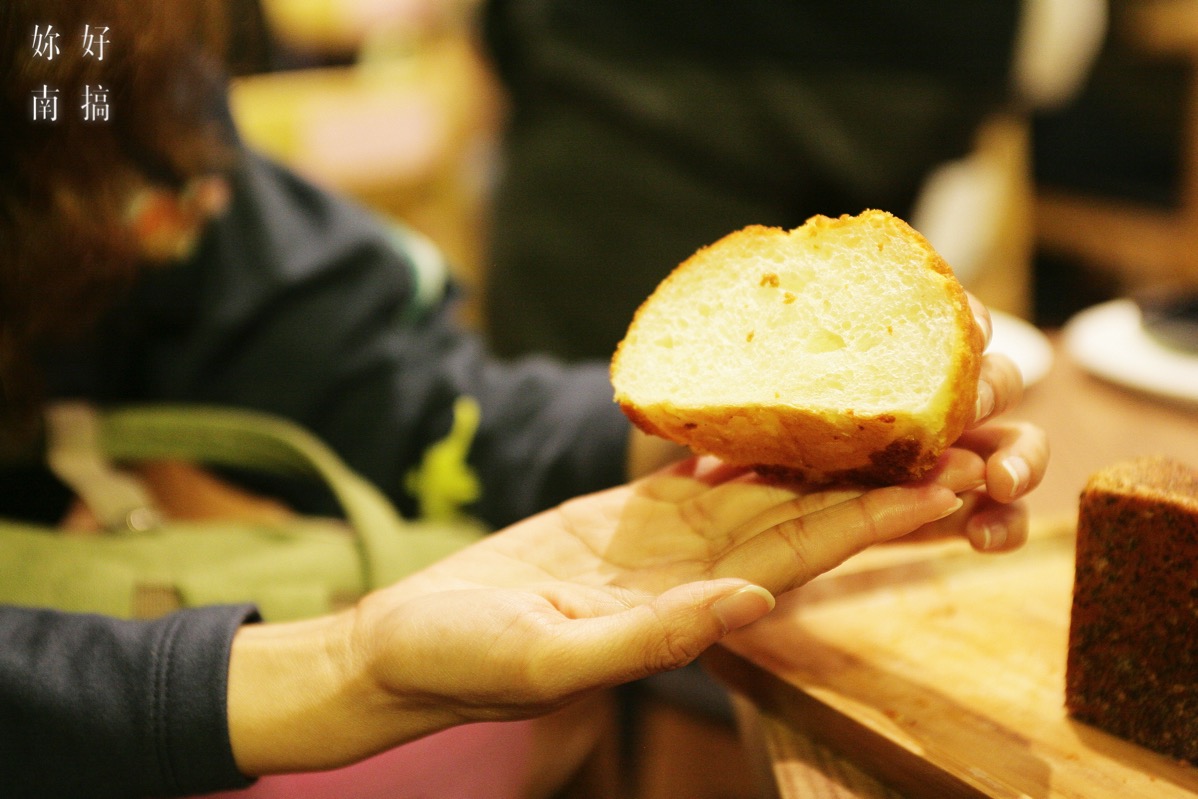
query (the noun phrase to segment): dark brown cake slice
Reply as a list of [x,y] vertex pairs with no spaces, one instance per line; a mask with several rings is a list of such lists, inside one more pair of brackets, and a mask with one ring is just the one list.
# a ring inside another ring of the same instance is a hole
[[1198,764],[1198,470],[1164,458],[1142,458],[1110,466],[1091,476],[1080,498],[1075,579],[1067,660],[1066,705],[1072,717],[1169,756]]

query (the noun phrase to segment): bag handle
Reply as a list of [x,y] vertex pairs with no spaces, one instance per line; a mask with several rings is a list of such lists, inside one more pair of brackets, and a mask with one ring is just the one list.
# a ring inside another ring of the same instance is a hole
[[104,452],[98,415],[92,406],[81,402],[57,402],[48,407],[45,413],[47,444],[46,461],[53,473],[84,500],[103,528],[110,531],[143,531],[157,526],[162,519],[151,494],[142,481],[133,475],[115,468]]
[[98,412],[95,438],[100,456],[119,462],[159,459],[188,459],[216,465],[254,469],[275,474],[320,478],[331,490],[344,511],[361,551],[366,585],[377,585],[377,563],[395,546],[390,540],[405,524],[383,493],[352,470],[320,439],[290,421],[262,412],[213,406],[137,405]]

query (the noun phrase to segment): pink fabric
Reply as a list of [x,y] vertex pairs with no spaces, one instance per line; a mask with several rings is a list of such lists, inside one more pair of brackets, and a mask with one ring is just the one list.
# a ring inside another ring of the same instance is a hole
[[502,723],[480,723],[453,728],[407,744],[352,766],[325,772],[264,777],[248,789],[207,795],[212,799],[519,799],[529,781],[528,767],[533,737],[530,721]]

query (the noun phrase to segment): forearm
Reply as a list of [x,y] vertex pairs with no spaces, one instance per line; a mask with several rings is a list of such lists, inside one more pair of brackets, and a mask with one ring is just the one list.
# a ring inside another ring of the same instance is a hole
[[243,773],[253,775],[325,769],[343,766],[448,726],[448,721],[436,713],[383,688],[370,674],[375,653],[369,638],[355,637],[356,610],[287,624],[247,625],[234,637],[229,673],[228,720],[234,758]]

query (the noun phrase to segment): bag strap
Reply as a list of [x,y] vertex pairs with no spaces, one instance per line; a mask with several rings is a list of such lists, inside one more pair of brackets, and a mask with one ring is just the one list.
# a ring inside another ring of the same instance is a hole
[[98,439],[102,453],[115,462],[160,459],[183,459],[230,467],[241,467],[276,474],[319,478],[332,490],[356,536],[361,551],[366,585],[377,585],[376,565],[395,545],[390,539],[401,531],[405,523],[382,492],[352,470],[321,440],[292,422],[261,412],[221,407],[181,405],[139,405],[106,410],[98,415]]
[[82,402],[57,402],[48,407],[45,413],[47,444],[46,461],[53,473],[83,499],[104,529],[114,532],[147,530],[159,524],[162,518],[156,507],[152,495],[139,478],[115,468],[101,446],[100,422],[94,407]]

